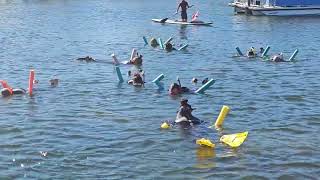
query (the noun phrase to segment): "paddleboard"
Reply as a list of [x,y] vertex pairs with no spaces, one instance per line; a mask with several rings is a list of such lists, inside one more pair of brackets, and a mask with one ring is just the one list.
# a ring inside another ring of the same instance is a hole
[[[171,20],[170,19],[166,20],[163,24],[167,23],[168,24],[174,24],[189,25],[208,25],[206,26],[213,24],[212,22],[183,22],[176,20]],[[157,23],[161,23],[161,20],[163,19],[152,19],[152,21]]]
[[130,61],[122,61],[121,64],[125,64],[126,65],[130,64]]

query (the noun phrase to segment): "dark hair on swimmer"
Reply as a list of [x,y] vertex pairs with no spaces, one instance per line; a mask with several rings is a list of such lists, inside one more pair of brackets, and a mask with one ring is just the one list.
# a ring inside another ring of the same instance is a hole
[[203,84],[207,83],[209,79],[207,78],[206,78],[202,81],[202,85]]
[[197,83],[198,81],[198,79],[197,78],[193,78],[192,81],[193,83]]
[[188,99],[184,98],[182,98],[180,102],[188,102]]

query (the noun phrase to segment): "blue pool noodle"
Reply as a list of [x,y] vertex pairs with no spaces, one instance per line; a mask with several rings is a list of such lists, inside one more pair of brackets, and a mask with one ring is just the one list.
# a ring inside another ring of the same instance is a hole
[[270,49],[270,45],[269,47],[268,45],[264,51],[261,56],[262,58],[265,57]]
[[164,48],[161,38],[158,38],[158,43],[161,49],[165,49]]
[[294,59],[298,53],[299,51],[300,50],[296,49],[289,59],[289,61],[295,60]]
[[186,44],[184,45],[178,49],[179,51],[184,49],[188,47],[188,44]]
[[165,77],[163,76],[165,75],[161,74],[151,82],[155,83],[159,88],[162,88],[162,84],[161,86],[160,81]]
[[156,83],[157,83],[161,81],[164,77],[164,76],[165,75],[161,74],[151,82]]
[[116,72],[120,83],[124,82],[121,72],[119,66],[115,66]]
[[216,82],[212,79],[211,78],[208,82],[195,91],[197,93],[204,93],[209,87],[210,89],[210,85],[211,86]]
[[143,39],[145,43],[145,45],[148,45],[148,42],[146,37],[144,36],[143,35]]
[[239,55],[242,56],[243,56],[243,54],[238,46],[237,48],[236,46],[236,49]]
[[173,38],[171,36],[169,39],[165,41],[164,45],[165,45],[170,42]]

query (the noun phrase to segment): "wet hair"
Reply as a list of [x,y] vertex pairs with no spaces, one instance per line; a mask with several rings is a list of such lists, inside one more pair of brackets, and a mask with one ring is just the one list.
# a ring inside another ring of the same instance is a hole
[[209,80],[210,79],[206,78],[202,81],[202,84],[206,84]]
[[169,42],[165,45],[165,49],[168,51],[171,51],[173,48],[172,44]]

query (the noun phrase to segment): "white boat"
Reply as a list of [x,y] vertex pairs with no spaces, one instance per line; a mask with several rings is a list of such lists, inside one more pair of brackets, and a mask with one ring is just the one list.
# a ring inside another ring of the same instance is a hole
[[266,2],[263,0],[263,2],[260,0],[249,0],[251,1],[245,0],[234,0],[234,2],[228,4],[229,6],[234,7],[234,12],[238,14],[242,13],[251,14],[252,14],[249,8],[247,7],[254,7],[258,8],[259,7],[263,7],[262,3],[263,4]]
[[320,0],[267,0],[264,2],[259,1],[255,0],[246,0],[246,2],[245,2],[237,0],[235,2],[228,4],[231,6],[235,8],[235,12],[239,13],[243,13],[244,12],[247,14],[259,16],[261,15],[274,16],[289,16],[320,15]]

